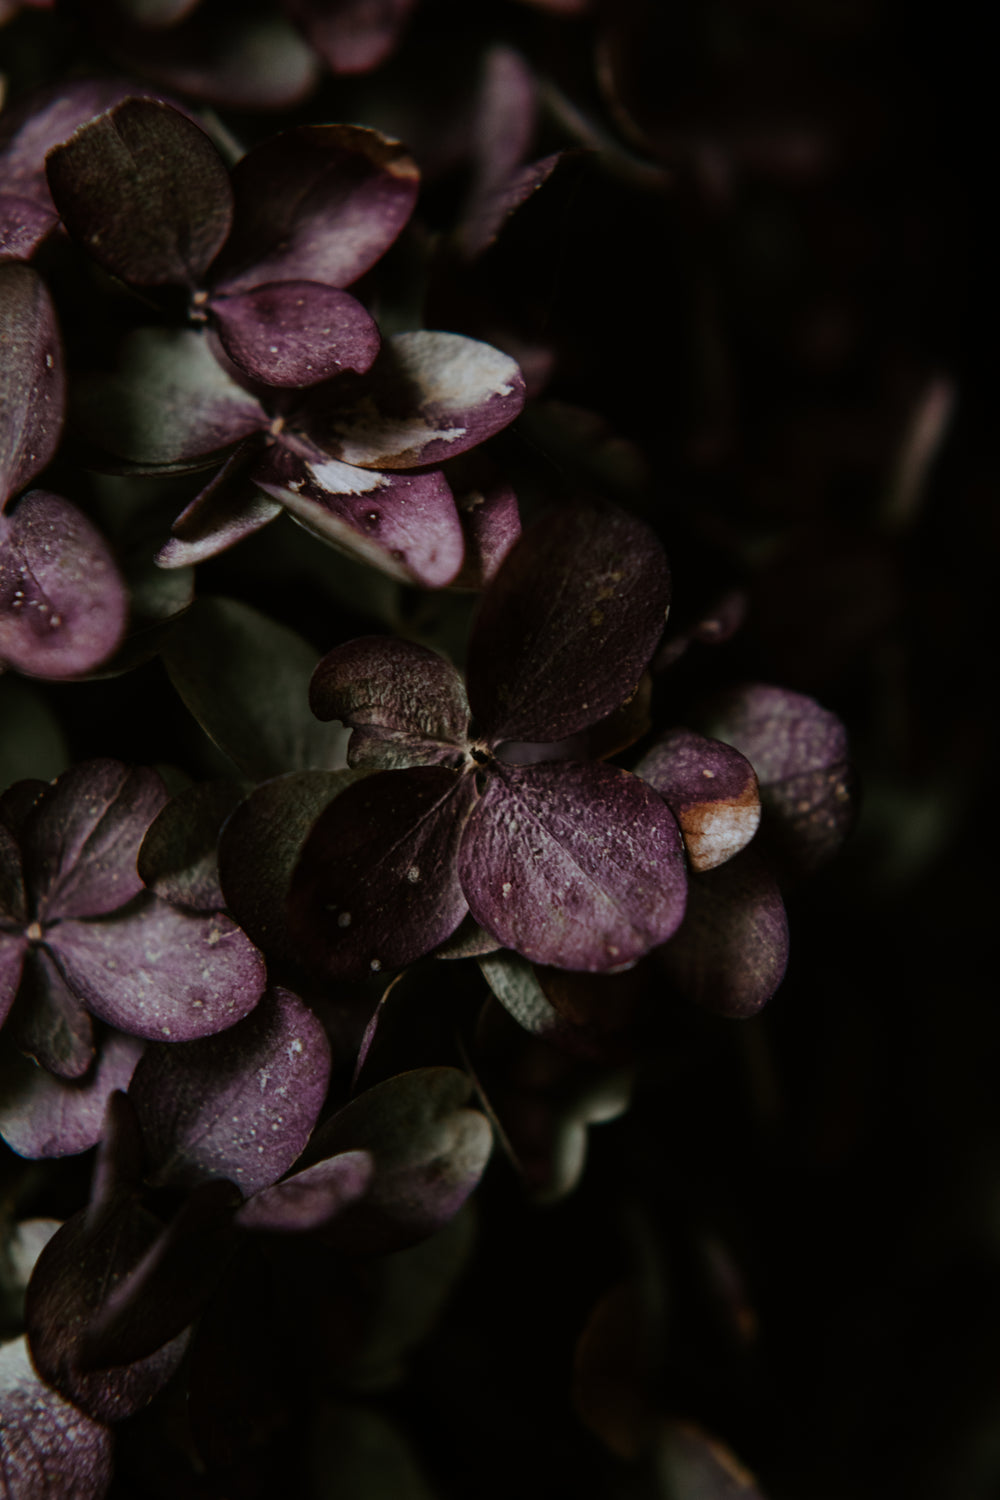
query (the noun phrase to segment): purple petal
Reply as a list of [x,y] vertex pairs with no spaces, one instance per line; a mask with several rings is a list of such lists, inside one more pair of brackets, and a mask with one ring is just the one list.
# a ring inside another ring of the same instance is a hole
[[213,1182],[197,1187],[131,1270],[112,1285],[100,1309],[84,1332],[80,1347],[80,1361],[90,1367],[122,1366],[149,1356],[189,1325],[205,1306],[236,1246],[231,1217],[241,1195],[230,1182]]
[[789,938],[785,909],[777,883],[765,864],[750,850],[731,862],[690,881],[686,916],[677,934],[657,955],[664,969],[686,997],[722,1015],[741,1018],[755,1014],[775,992],[785,975]]
[[0,516],[0,656],[24,673],[47,678],[68,678],[91,671],[112,655],[124,634],[128,603],[125,587],[110,551],[100,534],[77,508],[57,495],[34,489],[23,496],[10,516]]
[[285,8],[300,26],[313,47],[334,74],[347,75],[369,72],[383,62],[395,48],[406,20],[416,0],[332,0],[285,0]]
[[96,1225],[103,1217],[112,1212],[124,1197],[137,1198],[144,1164],[144,1146],[135,1108],[125,1091],[115,1091],[108,1095],[101,1138],[97,1148],[87,1213],[92,1225]]
[[375,1162],[369,1152],[361,1150],[344,1152],[318,1163],[255,1194],[237,1212],[236,1221],[242,1228],[256,1231],[303,1232],[325,1226],[348,1206],[364,1195],[372,1180]]
[[480,190],[467,207],[459,231],[459,241],[463,254],[471,260],[479,257],[494,244],[508,219],[547,182],[566,157],[565,152],[555,152],[521,167],[502,184]]
[[484,450],[479,450],[466,458],[460,458],[446,470],[452,487],[465,541],[465,559],[462,569],[452,586],[481,592],[492,580],[508,553],[521,534],[520,516],[516,495],[511,487],[482,464],[475,463]]
[[460,766],[469,724],[469,711],[462,679],[452,664],[437,653],[414,642],[381,637],[362,637],[332,650],[317,666],[310,685],[310,707],[320,720],[337,719],[353,731],[348,749],[349,765],[391,769],[430,763]]
[[202,912],[218,911],[226,905],[219,883],[217,849],[220,828],[242,799],[240,787],[231,781],[216,781],[188,788],[165,805],[150,825],[138,853],[137,870],[144,883],[164,900]]
[[68,230],[106,270],[132,286],[149,287],[176,284],[196,288],[229,234],[233,209],[229,174],[211,139],[188,117],[159,100],[129,98],[80,129],[47,157],[46,167],[52,198]]
[[809,871],[824,863],[838,848],[854,823],[856,811],[853,773],[849,764],[846,732],[840,720],[810,697],[777,687],[753,683],[734,690],[709,705],[703,717],[705,731],[739,749],[752,764],[759,780],[764,816],[763,829],[784,858],[797,870]]
[[72,990],[93,1014],[131,1035],[178,1042],[211,1036],[246,1016],[258,1002],[266,984],[263,957],[234,923],[220,913],[204,916],[181,911],[151,895],[130,908],[128,914],[97,922],[64,921],[49,931],[48,944]]
[[335,796],[362,773],[311,770],[291,773],[263,783],[237,808],[223,830],[219,846],[219,874],[228,907],[251,938],[271,956],[296,959],[298,949],[288,932],[286,901],[291,877],[306,838],[317,817]]
[[29,199],[0,192],[0,260],[27,260],[59,222],[58,216],[50,209]]
[[284,1174],[304,1149],[325,1100],[331,1065],[329,1045],[320,1022],[298,997],[284,989],[271,990],[253,1015],[223,1035],[180,1046],[158,1046],[148,1049],[132,1080],[129,1097],[134,1100],[158,1183],[185,1187],[218,1177],[235,1182],[246,1197],[269,1186]]
[[494,740],[556,741],[597,722],[619,707],[635,690],[661,634],[671,591],[666,558],[654,534],[641,522],[618,511],[582,506],[555,511],[527,532],[513,548],[484,597],[470,645],[467,681],[472,710],[482,730]]
[[19,989],[23,964],[28,948],[28,941],[23,935],[0,931],[0,1028],[6,1019]]
[[88,440],[129,461],[150,467],[193,462],[220,451],[269,425],[269,417],[255,397],[238,385],[220,366],[206,337],[195,329],[158,327],[133,330],[122,343],[117,371],[109,375],[91,375],[74,392],[74,417]]
[[254,782],[294,769],[319,768],[338,769],[346,765],[346,731],[320,725],[308,708],[308,689],[317,654],[296,632],[236,600],[200,598],[172,633],[163,653],[168,672],[184,703],[216,745]]
[[289,905],[291,927],[308,962],[332,975],[359,977],[404,965],[435,947],[452,933],[466,913],[467,904],[457,877],[456,857],[463,826],[476,796],[473,778],[442,767],[422,766],[404,770],[377,772],[347,789],[320,815],[306,843],[293,879]]
[[345,464],[333,459],[309,464],[278,446],[270,450],[253,474],[261,489],[284,505],[304,527],[342,551],[401,581],[436,589],[453,581],[462,564],[464,542],[450,487],[440,471],[408,475],[384,473]]
[[183,1333],[143,1360],[102,1370],[83,1369],[80,1352],[91,1321],[99,1311],[108,1290],[138,1264],[163,1227],[157,1220],[126,1195],[120,1195],[108,1208],[95,1216],[85,1209],[66,1222],[42,1250],[28,1289],[25,1309],[32,1358],[41,1375],[94,1419],[116,1423],[144,1407],[171,1377],[181,1361],[188,1338]]
[[355,281],[385,253],[411,215],[420,183],[417,167],[401,145],[373,130],[350,125],[308,125],[289,130],[251,150],[236,166],[232,177],[237,217],[215,290],[230,293],[248,291],[268,281],[307,280],[342,289]]
[[506,946],[539,963],[597,972],[630,964],[673,934],[683,917],[686,883],[681,841],[676,822],[662,800],[636,777],[607,765],[558,762],[525,767],[497,766],[466,827],[459,856],[460,879],[472,914]]
[[115,760],[97,759],[72,767],[45,790],[31,812],[22,836],[27,876],[37,902],[36,914],[42,923],[63,918],[93,917],[111,912],[126,904],[144,888],[135,866],[139,847],[151,822],[169,798],[160,774],[150,768],[130,768]]
[[398,334],[387,341],[370,371],[339,390],[314,394],[305,417],[309,432],[321,447],[343,462],[365,468],[396,470],[435,464],[462,453],[496,434],[517,417],[524,404],[524,380],[515,361],[493,346],[455,334],[424,330]]
[[25,1338],[0,1345],[0,1466],[4,1495],[11,1500],[29,1500],[36,1496],[52,1500],[102,1500],[111,1482],[113,1470],[113,1437],[107,1426],[92,1420],[37,1376],[30,1360]]
[[10,1025],[17,1047],[48,1072],[68,1080],[80,1079],[90,1070],[95,1050],[92,1023],[77,997],[68,989],[60,972],[45,948],[36,948],[26,962],[20,989],[20,1002],[13,1014]]
[[28,910],[20,850],[13,832],[0,820],[0,925],[22,925],[28,922]]
[[692,868],[697,871],[708,871],[732,858],[752,839],[760,822],[760,804],[756,776],[748,760],[729,745],[679,728],[660,738],[634,770],[662,796],[678,820]]
[[370,367],[379,351],[380,339],[376,324],[357,299],[332,287],[300,280],[268,283],[245,293],[213,297],[209,303],[227,354],[250,377],[272,387],[307,387],[348,370],[361,373]]
[[420,1068],[389,1079],[355,1098],[317,1133],[315,1147],[327,1156],[360,1150],[372,1153],[375,1171],[367,1196],[338,1216],[325,1236],[330,1243],[352,1252],[382,1253],[412,1244],[441,1228],[456,1214],[481,1177],[492,1147],[492,1130],[483,1113],[465,1106],[473,1090],[468,1076],[452,1067]]
[[53,456],[59,443],[65,403],[65,380],[62,350],[54,307],[45,284],[33,267],[13,261],[0,264],[0,345],[4,350],[0,366],[0,508],[44,469]]
[[234,451],[206,486],[176,519],[172,528],[174,535],[157,554],[156,561],[160,568],[187,567],[217,555],[276,519],[282,513],[282,507],[259,490],[247,472],[248,461],[259,451],[259,437],[254,433]]
[[133,1038],[114,1032],[105,1038],[95,1067],[87,1077],[71,1082],[53,1077],[50,1073],[27,1062],[5,1066],[0,1091],[0,1133],[13,1151],[30,1159],[52,1158],[81,1153],[96,1145],[102,1137],[107,1099],[115,1089],[126,1089],[144,1044]]

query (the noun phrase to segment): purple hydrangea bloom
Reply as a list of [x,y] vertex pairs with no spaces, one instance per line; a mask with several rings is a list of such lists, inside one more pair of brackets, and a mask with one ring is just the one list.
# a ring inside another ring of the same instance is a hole
[[319,663],[310,694],[320,718],[339,718],[353,729],[348,762],[373,771],[336,798],[312,828],[293,879],[288,911],[305,953],[330,973],[357,976],[406,964],[449,938],[468,912],[498,942],[539,962],[592,972],[625,967],[671,936],[683,917],[687,876],[678,824],[664,801],[639,777],[586,757],[585,732],[616,711],[632,695],[659,639],[670,592],[666,560],[655,537],[643,524],[620,513],[585,506],[551,515],[516,543],[484,596],[470,648],[466,686],[446,660],[414,643],[366,638],[338,647]]

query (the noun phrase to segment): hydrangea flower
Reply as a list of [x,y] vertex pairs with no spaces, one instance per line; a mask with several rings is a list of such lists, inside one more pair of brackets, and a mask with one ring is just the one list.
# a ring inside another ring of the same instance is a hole
[[314,824],[298,864],[289,899],[290,919],[305,953],[329,973],[356,976],[406,964],[448,939],[468,912],[498,942],[542,963],[595,972],[627,966],[672,935],[684,914],[686,875],[680,831],[666,803],[639,777],[586,757],[585,732],[613,713],[632,695],[659,639],[669,598],[669,573],[661,547],[645,525],[620,513],[585,506],[552,514],[518,541],[486,592],[471,641],[466,688],[453,665],[417,644],[366,637],[335,649],[318,665],[311,689],[312,708],[323,719],[339,718],[353,729],[348,762],[373,771],[338,796]]
[[131,769],[114,760],[95,760],[72,768],[50,785],[24,782],[7,794],[0,810],[0,1018],[8,1018],[16,1044],[46,1068],[65,1078],[78,1078],[89,1070],[95,1053],[91,1015],[132,1036],[177,1041],[210,1035],[235,1023],[253,1009],[262,995],[266,977],[262,956],[233,922],[221,912],[202,914],[182,910],[144,889],[135,862],[145,831],[169,797],[160,776],[152,769]]

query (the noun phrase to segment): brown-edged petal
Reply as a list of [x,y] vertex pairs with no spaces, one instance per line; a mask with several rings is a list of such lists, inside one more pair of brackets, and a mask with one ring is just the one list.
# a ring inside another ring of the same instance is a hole
[[730,745],[679,728],[660,738],[634,769],[645,780],[664,798],[678,820],[692,868],[696,871],[708,871],[732,858],[752,839],[760,822],[760,802],[756,777],[750,762]]
[[732,862],[690,880],[687,912],[678,933],[657,954],[664,969],[687,998],[725,1016],[742,1018],[755,1014],[775,992],[784,977],[788,957],[789,935],[785,909],[777,883],[764,862],[749,849]]
[[195,465],[207,455],[214,454],[267,427],[270,419],[259,402],[224,371],[203,334],[191,328],[150,327],[132,331],[121,344],[117,369],[111,374],[91,374],[73,389],[73,417],[89,441],[128,461],[153,470],[171,464]]
[[222,914],[207,916],[183,912],[151,895],[138,899],[127,913],[99,921],[63,921],[49,930],[47,942],[69,986],[93,1014],[131,1035],[179,1042],[210,1036],[234,1024],[254,1008],[263,993],[266,977],[263,958],[238,927]]
[[97,759],[72,767],[42,792],[26,822],[22,836],[27,877],[37,903],[35,914],[41,921],[104,915],[124,905],[143,889],[136,867],[137,851],[150,824],[169,798],[160,774],[150,768],[132,768],[112,759]]
[[313,823],[334,798],[364,772],[323,770],[296,771],[264,782],[238,807],[225,826],[219,844],[219,875],[229,908],[251,938],[271,957],[295,958],[298,950],[288,931],[286,901],[292,873]]
[[495,741],[557,741],[608,716],[633,693],[661,635],[670,595],[669,570],[659,541],[646,525],[621,511],[584,505],[557,510],[528,530],[514,546],[485,594],[470,645],[467,679],[470,702],[479,727]]
[[112,655],[124,635],[128,604],[126,589],[107,544],[83,514],[60,496],[34,489],[22,497],[11,514],[0,517],[0,657],[27,674],[49,678],[75,677],[94,669]]
[[382,473],[331,459],[309,463],[277,445],[265,455],[253,472],[254,480],[266,494],[278,501],[307,529],[345,553],[401,581],[436,589],[452,582],[463,563],[463,533],[447,481],[439,470],[413,474]]
[[456,334],[425,330],[394,335],[384,345],[368,375],[313,393],[302,415],[310,434],[320,446],[345,463],[363,468],[397,470],[436,464],[468,450],[505,428],[521,412],[525,397],[523,376],[514,360],[491,345]]
[[69,231],[106,270],[133,286],[150,287],[175,284],[196,288],[228,235],[232,219],[232,196],[227,168],[209,137],[188,117],[160,100],[129,98],[81,128],[47,156],[46,168],[53,200]]
[[348,293],[318,283],[299,280],[267,283],[250,291],[211,298],[208,305],[215,318],[223,346],[234,363],[255,380],[274,387],[306,387],[349,370],[362,373],[372,365],[381,344],[376,323],[359,302]]
[[309,961],[329,973],[355,978],[400,966],[431,950],[453,932],[468,909],[456,871],[456,856],[463,828],[476,794],[473,778],[439,766],[420,766],[403,770],[377,772],[344,791],[319,817],[307,841],[294,876],[289,901],[291,927]]
[[349,765],[391,769],[436,762],[457,767],[462,762],[461,747],[468,733],[469,711],[461,676],[447,659],[418,643],[383,637],[361,637],[334,649],[317,666],[310,685],[309,701],[313,712],[322,720],[338,719],[352,730],[348,751]]
[[675,819],[661,799],[636,776],[601,763],[550,762],[526,767],[496,766],[484,795],[467,823],[459,855],[460,882],[474,917],[506,946],[539,963],[596,972],[628,965],[674,934],[684,913],[686,879],[680,834]]
[[151,1046],[134,1074],[129,1095],[135,1104],[157,1183],[184,1187],[219,1178],[235,1182],[246,1197],[269,1186],[284,1174],[304,1149],[324,1102],[330,1074],[330,1049],[322,1026],[309,1008],[289,990],[273,989],[254,1014],[223,1035],[179,1046]]
[[96,1145],[102,1137],[108,1096],[115,1090],[126,1089],[144,1045],[140,1040],[115,1032],[105,1037],[93,1070],[85,1077],[72,1081],[54,1077],[51,1073],[26,1061],[4,1066],[0,1080],[0,1133],[11,1149],[26,1158],[43,1159],[81,1153]]
[[307,280],[341,288],[351,284],[377,261],[395,239],[413,211],[419,184],[419,171],[403,146],[376,131],[354,125],[300,125],[255,147],[236,165],[232,180],[236,206],[234,228],[215,284],[217,292],[238,293],[272,281]]
[[27,1500],[44,1496],[48,1500],[103,1500],[112,1481],[114,1437],[107,1426],[90,1418],[38,1376],[32,1364],[24,1337],[0,1346],[0,1472],[5,1500]]
[[284,0],[285,8],[299,24],[309,41],[334,74],[347,75],[367,72],[382,63],[395,48],[405,22],[416,0],[331,0]]
[[0,511],[8,498],[29,483],[52,459],[60,438],[65,402],[65,380],[62,351],[54,305],[43,281],[34,268],[14,260],[0,264],[0,482]]
[[374,1157],[374,1174],[367,1194],[335,1219],[324,1237],[333,1245],[353,1252],[378,1253],[400,1249],[433,1233],[456,1214],[481,1177],[492,1147],[492,1130],[484,1114],[466,1106],[473,1089],[467,1074],[449,1066],[415,1069],[389,1079],[360,1094],[317,1133],[314,1149],[326,1156],[362,1150]]

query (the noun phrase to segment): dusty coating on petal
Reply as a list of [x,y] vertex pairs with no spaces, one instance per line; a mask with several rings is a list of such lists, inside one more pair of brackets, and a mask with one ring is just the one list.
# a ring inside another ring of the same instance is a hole
[[467,680],[470,703],[478,725],[495,741],[558,741],[613,713],[634,691],[661,635],[671,590],[667,562],[656,536],[643,523],[619,511],[582,505],[555,511],[525,533],[509,553],[483,599],[470,644]]
[[363,637],[334,649],[318,664],[310,685],[310,707],[321,720],[338,719],[353,730],[348,750],[349,764],[389,769],[429,763],[460,764],[468,729],[469,711],[461,676],[447,659],[416,643],[382,637]]
[[456,851],[476,791],[471,778],[438,766],[417,766],[405,770],[376,772],[343,792],[318,819],[306,843],[293,879],[289,899],[290,927],[308,961],[331,975],[362,978],[401,966],[430,951],[454,931],[468,909],[456,872]]
[[451,583],[462,565],[465,541],[449,485],[440,470],[410,475],[375,472],[330,459],[310,465],[278,446],[268,452],[254,470],[254,480],[267,495],[280,502],[306,529],[340,550],[403,582],[436,588]]
[[274,387],[306,387],[327,379],[343,371],[366,372],[381,347],[377,326],[361,304],[347,293],[311,282],[289,281],[264,285],[242,294],[213,298],[208,305],[218,324],[221,340],[230,358],[252,378]]
[[729,860],[753,838],[760,821],[760,804],[756,777],[750,762],[733,747],[680,728],[659,739],[634,770],[663,797],[679,822],[692,869],[705,872]]
[[458,335],[426,330],[395,335],[387,343],[367,376],[357,381],[334,408],[314,407],[308,419],[309,431],[338,458],[353,466],[394,470],[439,463],[471,448],[505,428],[521,412],[525,397],[523,377],[515,361],[490,345]]
[[27,1500],[40,1495],[49,1500],[101,1500],[110,1484],[113,1471],[113,1436],[108,1427],[87,1417],[82,1411],[38,1377],[30,1360],[26,1340],[22,1338],[0,1346],[0,1470],[5,1498]]
[[54,307],[44,282],[32,267],[13,261],[0,265],[0,509],[48,464],[55,452],[61,433],[65,401],[65,379],[62,349]]
[[263,957],[239,928],[221,913],[205,916],[184,912],[150,895],[139,900],[126,915],[95,922],[64,921],[50,930],[48,945],[72,991],[93,1014],[128,1034],[156,1040],[184,1041],[220,1032],[248,1014],[260,999],[267,979]]
[[607,765],[563,762],[497,769],[468,822],[458,857],[461,882],[473,916],[504,945],[537,962],[595,973],[628,965],[674,934],[684,914],[686,879],[679,828],[666,805],[642,780]]
[[305,1004],[288,990],[273,989],[253,1016],[223,1035],[183,1046],[150,1048],[133,1077],[129,1096],[134,1102],[158,1182],[188,1187],[217,1177],[235,1182],[245,1197],[266,1187],[282,1176],[302,1152],[325,1100],[331,1065],[329,1045],[321,1024]]

